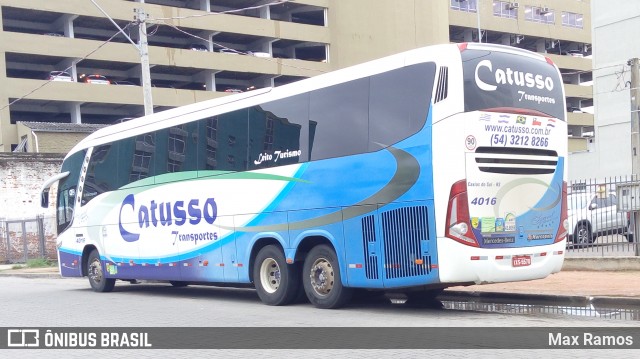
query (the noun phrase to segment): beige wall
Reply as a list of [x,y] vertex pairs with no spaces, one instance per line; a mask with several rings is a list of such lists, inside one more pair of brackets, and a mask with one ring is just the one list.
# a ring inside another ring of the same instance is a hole
[[[526,35],[587,43],[591,43],[590,3],[588,0],[582,1],[565,1],[524,0],[522,1],[513,1],[519,3],[518,14],[518,19],[511,19],[501,18],[493,15],[493,1],[479,1],[480,7],[480,24],[482,29]],[[525,20],[525,6],[548,7],[555,11],[555,25],[537,23]],[[449,10],[449,18],[451,25],[464,26],[466,27],[477,28],[477,17],[476,13],[453,10]],[[578,13],[583,15],[583,29],[579,29],[562,26],[562,11]],[[450,1],[446,1],[447,5]],[[561,3],[561,7],[557,6]]]
[[27,144],[28,152],[51,153],[67,154],[76,144],[89,135],[89,133],[67,132],[44,132],[38,131],[34,133],[32,130],[21,123],[16,124],[19,140],[24,136],[28,138]]
[[341,68],[411,49],[434,44],[449,42],[448,18],[448,1],[400,0],[331,0],[328,23],[331,32],[330,61],[333,69]]

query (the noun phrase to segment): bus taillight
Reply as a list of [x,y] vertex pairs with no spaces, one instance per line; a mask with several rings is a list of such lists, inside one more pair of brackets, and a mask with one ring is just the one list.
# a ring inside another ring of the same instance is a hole
[[565,180],[563,183],[562,193],[561,216],[560,222],[556,237],[553,243],[559,242],[567,236],[569,228],[567,200],[567,183]]
[[470,225],[466,180],[460,180],[452,185],[449,200],[447,211],[447,220],[445,236],[463,244],[476,247],[480,247]]

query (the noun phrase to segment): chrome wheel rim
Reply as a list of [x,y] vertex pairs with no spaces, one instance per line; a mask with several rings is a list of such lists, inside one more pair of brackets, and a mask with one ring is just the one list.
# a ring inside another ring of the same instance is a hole
[[588,229],[584,227],[580,227],[578,230],[577,237],[577,242],[580,243],[588,243],[588,239],[589,233]]
[[91,280],[95,283],[100,283],[103,279],[103,274],[101,264],[99,259],[95,259],[90,263],[89,268],[89,276]]
[[281,274],[279,266],[276,260],[272,258],[267,258],[262,262],[260,270],[260,276],[262,288],[269,293],[273,293],[277,291],[280,285],[281,281]]
[[330,261],[324,258],[318,258],[311,267],[310,275],[310,279],[311,285],[314,290],[317,294],[321,296],[325,296],[329,294],[333,288],[335,279],[334,271]]

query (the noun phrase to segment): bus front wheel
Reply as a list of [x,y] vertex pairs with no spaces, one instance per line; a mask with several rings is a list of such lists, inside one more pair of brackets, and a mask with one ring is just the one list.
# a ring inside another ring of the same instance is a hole
[[257,255],[253,267],[253,277],[257,293],[262,302],[268,305],[278,306],[289,304],[295,300],[298,294],[300,284],[298,267],[295,265],[288,265],[282,252],[277,246],[269,245],[261,249]]
[[115,279],[111,278],[106,278],[104,268],[100,259],[99,252],[94,248],[89,255],[87,263],[88,264],[87,271],[87,275],[91,286],[94,291],[99,292],[108,292],[112,291],[115,285]]
[[339,264],[334,250],[325,245],[320,245],[313,248],[306,257],[303,268],[302,278],[304,289],[309,300],[315,307],[326,309],[333,309],[338,308],[346,304],[351,298],[353,292],[351,288],[344,287],[341,280]]

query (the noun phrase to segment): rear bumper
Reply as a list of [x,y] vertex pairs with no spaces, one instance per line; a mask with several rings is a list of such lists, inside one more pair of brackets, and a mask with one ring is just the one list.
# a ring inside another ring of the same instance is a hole
[[[438,254],[440,282],[447,283],[472,282],[477,284],[540,279],[561,270],[566,248],[566,239],[560,242],[549,245],[517,248],[508,248],[488,249],[466,246],[448,238],[438,238]],[[512,260],[514,256],[529,256],[532,264],[514,268]]]

